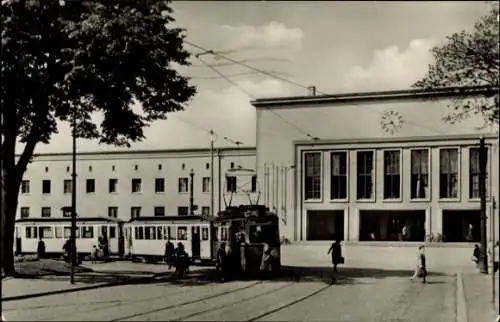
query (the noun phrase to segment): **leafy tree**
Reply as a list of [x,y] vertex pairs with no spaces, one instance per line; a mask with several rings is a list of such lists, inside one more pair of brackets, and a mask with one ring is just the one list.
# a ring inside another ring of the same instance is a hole
[[500,43],[499,36],[499,23],[498,19],[499,11],[498,3],[493,3],[489,14],[482,17],[476,22],[472,32],[463,31],[447,37],[444,45],[432,48],[434,62],[430,65],[427,73],[424,78],[415,83],[413,87],[432,89],[432,88],[447,87],[483,86],[490,89],[485,96],[471,99],[460,97],[452,102],[453,111],[443,119],[451,123],[459,122],[475,114],[482,114],[486,123],[494,124],[499,122],[499,47]]
[[[176,71],[175,65],[188,65],[189,53],[183,49],[184,30],[170,26],[174,21],[169,1],[152,0],[115,2],[111,1],[67,1],[63,3],[56,1],[2,0],[1,7],[2,40],[1,55],[1,96],[2,136],[1,149],[2,189],[1,230],[2,264],[5,275],[15,275],[13,255],[15,216],[18,203],[19,190],[23,175],[38,143],[47,143],[57,131],[57,120],[68,121],[75,112],[77,120],[75,130],[78,137],[98,140],[102,143],[129,146],[129,142],[139,141],[144,138],[143,129],[156,120],[165,119],[168,112],[183,110],[183,105],[193,97],[196,91],[183,76]],[[94,112],[103,115],[103,121],[96,125],[92,119]],[[142,112],[134,112],[132,107],[136,101],[142,105]],[[16,151],[16,140],[24,143],[23,151]]]

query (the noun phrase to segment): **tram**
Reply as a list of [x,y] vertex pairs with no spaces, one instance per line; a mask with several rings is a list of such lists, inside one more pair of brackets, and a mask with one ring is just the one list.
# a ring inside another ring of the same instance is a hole
[[279,219],[277,215],[269,211],[265,206],[259,205],[241,205],[237,207],[228,207],[226,210],[219,212],[218,216],[213,223],[213,254],[217,254],[217,250],[223,243],[229,246],[230,253],[228,257],[231,264],[231,270],[244,276],[255,276],[260,275],[262,268],[263,252],[268,246],[270,254],[270,264],[266,270],[275,274],[281,272],[281,267],[279,229]]
[[[16,228],[15,232],[16,236],[15,251],[18,254],[36,254],[37,250],[37,246],[40,239],[44,241],[46,249],[46,255],[50,257],[59,257],[63,255],[63,244],[70,238],[71,232],[71,218],[23,218],[16,221]],[[123,255],[124,249],[123,230],[123,223],[119,221],[108,218],[99,217],[91,218],[79,218],[76,219],[77,228],[76,233],[76,246],[79,255],[83,256],[90,255],[94,245],[98,245],[98,240],[100,236],[106,236],[109,243],[110,254],[119,256]]]
[[191,216],[142,217],[135,218],[125,224],[126,254],[133,260],[141,258],[148,262],[152,263],[164,260],[165,248],[168,239],[177,247],[178,243],[182,243],[194,263],[211,261],[211,244],[209,232],[210,225],[209,221],[200,216]]
[[[223,189],[230,192],[224,195],[226,209],[219,212],[212,222],[212,252],[215,256],[222,243],[228,246],[230,266],[232,271],[240,274],[244,277],[257,276],[264,270],[276,274],[281,271],[281,257],[279,227],[279,217],[263,205],[259,205],[260,191],[255,175],[255,170],[240,168],[228,170],[226,176],[235,176],[243,180],[237,180],[244,183],[234,189]],[[235,206],[231,205],[233,195],[242,194],[248,197],[248,204]],[[263,260],[264,250],[270,255],[267,264],[263,270]]]

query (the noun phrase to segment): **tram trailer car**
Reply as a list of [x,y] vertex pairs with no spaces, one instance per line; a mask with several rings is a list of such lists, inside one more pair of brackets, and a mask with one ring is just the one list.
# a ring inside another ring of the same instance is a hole
[[134,260],[141,258],[153,263],[164,260],[165,249],[168,239],[177,247],[178,243],[182,243],[186,251],[194,263],[198,263],[211,262],[212,254],[211,255],[210,221],[203,217],[192,215],[190,216],[143,217],[135,218],[125,224],[126,248],[126,253]]
[[214,255],[222,242],[231,247],[233,256],[233,263],[237,263],[241,265],[237,269],[245,275],[255,275],[259,274],[263,254],[264,244],[268,243],[271,248],[272,266],[274,273],[278,273],[281,269],[281,258],[279,234],[279,219],[277,215],[269,211],[265,206],[257,205],[243,205],[236,207],[230,207],[223,211],[219,212],[218,217],[214,220],[213,225],[214,236],[212,245]]
[[[71,218],[24,218],[16,221],[16,235],[15,252],[18,254],[36,254],[39,240],[42,239],[45,244],[47,257],[60,258],[64,252],[63,247],[65,243],[71,236]],[[98,247],[98,238],[101,236],[106,236],[108,240],[110,255],[119,256],[123,256],[124,252],[124,245],[123,224],[114,220],[100,217],[94,218],[82,218],[80,217],[76,219],[77,228],[76,233],[76,245],[78,254],[83,257],[91,254],[94,245]]]

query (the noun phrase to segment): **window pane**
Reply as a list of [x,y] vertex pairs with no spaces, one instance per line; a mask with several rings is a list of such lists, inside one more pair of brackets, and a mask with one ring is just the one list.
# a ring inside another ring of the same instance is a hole
[[440,149],[440,198],[457,198],[458,196],[458,149]]
[[304,162],[305,174],[305,199],[321,199],[321,152],[314,152],[312,153],[306,153]]
[[373,181],[374,177],[373,170],[373,151],[358,151],[357,154],[357,199],[373,199]]

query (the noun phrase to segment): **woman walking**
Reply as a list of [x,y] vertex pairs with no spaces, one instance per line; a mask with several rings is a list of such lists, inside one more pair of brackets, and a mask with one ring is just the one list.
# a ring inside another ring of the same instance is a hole
[[342,251],[340,238],[336,237],[334,242],[329,249],[327,253],[328,254],[332,253],[331,254],[332,261],[333,267],[333,273],[338,272],[337,268],[338,264],[342,264],[344,263],[344,259],[342,256]]
[[425,247],[422,245],[418,247],[417,261],[414,275],[409,279],[413,281],[416,277],[418,277],[422,278],[422,283],[426,283],[427,270],[426,267],[426,262]]

